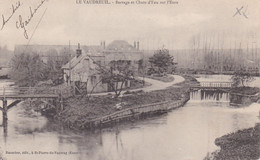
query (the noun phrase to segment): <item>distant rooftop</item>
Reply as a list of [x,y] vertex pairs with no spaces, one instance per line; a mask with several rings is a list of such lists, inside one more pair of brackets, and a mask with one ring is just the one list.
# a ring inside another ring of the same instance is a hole
[[121,51],[133,51],[136,50],[134,51],[138,50],[135,48],[127,42],[123,40],[116,40],[112,42],[106,47],[106,50]]

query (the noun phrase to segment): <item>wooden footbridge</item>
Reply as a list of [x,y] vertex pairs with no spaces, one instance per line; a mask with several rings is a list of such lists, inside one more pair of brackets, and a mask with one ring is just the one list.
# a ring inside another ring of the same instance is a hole
[[[4,122],[7,121],[7,111],[22,101],[26,100],[27,99],[40,99],[43,101],[51,101],[53,106],[63,108],[63,101],[61,91],[62,90],[49,88],[41,87],[2,87],[4,88],[0,88],[0,99],[2,102],[2,106],[0,106],[0,110],[2,111],[3,115],[3,120]],[[11,102],[8,106],[8,100],[12,100],[12,104]]]

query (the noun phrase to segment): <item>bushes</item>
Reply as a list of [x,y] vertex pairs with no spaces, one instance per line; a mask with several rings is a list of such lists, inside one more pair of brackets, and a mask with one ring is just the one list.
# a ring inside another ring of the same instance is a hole
[[221,150],[215,154],[213,159],[215,160],[232,159],[245,159],[256,160],[260,158],[260,149],[259,151],[260,145],[260,124],[255,124],[257,125],[253,128],[246,129],[237,131],[237,132],[226,135],[216,139],[215,142],[216,145],[221,147]]

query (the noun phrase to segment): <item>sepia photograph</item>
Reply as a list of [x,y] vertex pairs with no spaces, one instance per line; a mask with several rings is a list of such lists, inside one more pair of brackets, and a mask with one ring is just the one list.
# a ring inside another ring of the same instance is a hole
[[0,0],[0,160],[260,160],[260,0],[117,0]]

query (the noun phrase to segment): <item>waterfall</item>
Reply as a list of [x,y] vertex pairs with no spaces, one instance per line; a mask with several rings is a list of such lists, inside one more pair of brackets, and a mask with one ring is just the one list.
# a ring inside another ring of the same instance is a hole
[[191,91],[190,94],[190,100],[195,101],[214,101],[225,102],[229,102],[229,93],[225,92],[226,91],[216,90],[200,90],[202,89],[195,91]]

